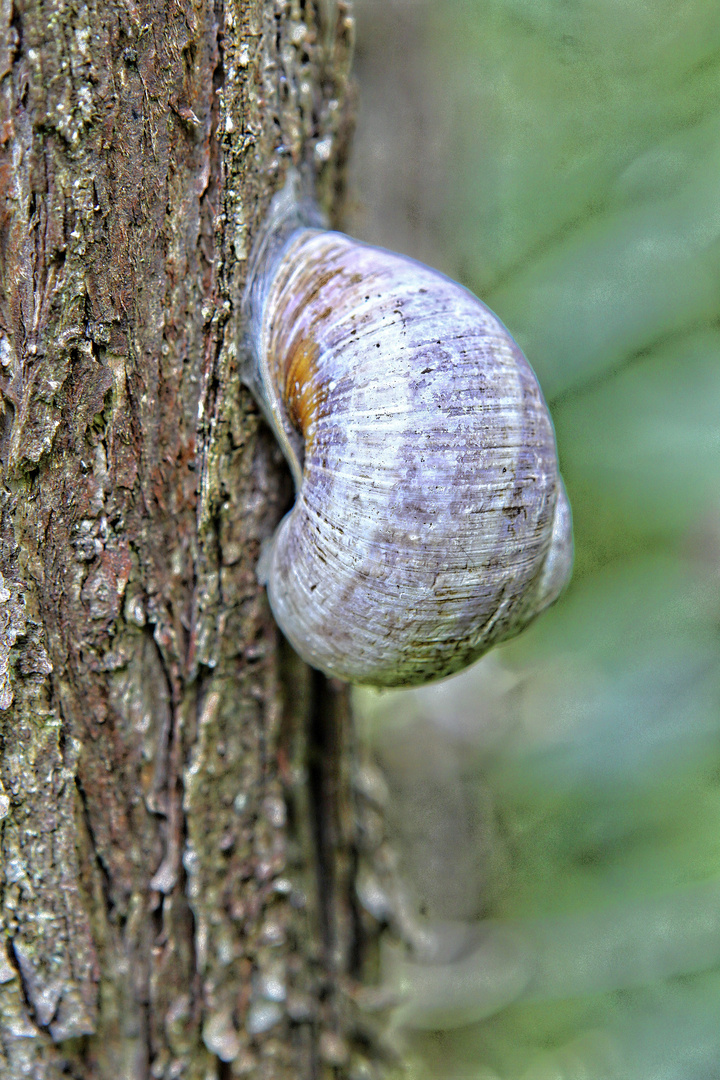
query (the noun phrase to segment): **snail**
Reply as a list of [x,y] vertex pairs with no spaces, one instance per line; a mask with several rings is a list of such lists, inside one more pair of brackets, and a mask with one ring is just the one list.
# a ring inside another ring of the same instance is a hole
[[302,195],[300,177],[292,171],[284,189],[275,197],[251,255],[243,307],[245,332],[243,376],[273,429],[293,473],[297,499],[261,558],[259,569],[275,619],[295,650],[312,666],[348,682],[384,686],[416,685],[451,675],[520,630],[557,597],[569,575],[572,559],[571,512],[559,473],[553,425],[536,379],[521,351],[497,317],[467,289],[418,262],[327,229],[317,207]]

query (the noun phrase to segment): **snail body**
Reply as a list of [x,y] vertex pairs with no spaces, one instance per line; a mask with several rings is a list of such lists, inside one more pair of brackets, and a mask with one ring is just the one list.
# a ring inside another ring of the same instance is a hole
[[247,379],[274,429],[293,472],[298,496],[263,558],[262,572],[274,617],[298,653],[313,666],[347,681],[382,686],[413,685],[451,675],[520,629],[557,597],[569,574],[572,557],[570,512],[558,468],[553,427],[534,373],[503,325],[473,294],[441,274],[410,259],[317,227],[316,210],[301,208],[292,185],[277,199],[252,263],[245,303],[250,340]]

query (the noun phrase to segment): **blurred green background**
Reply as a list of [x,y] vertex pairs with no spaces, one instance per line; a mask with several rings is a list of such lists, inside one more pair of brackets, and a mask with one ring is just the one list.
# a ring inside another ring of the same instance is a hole
[[[476,292],[505,322],[534,366],[554,417],[562,469],[574,514],[576,557],[573,581],[557,605],[522,636],[449,683],[416,692],[357,695],[361,717],[388,769],[394,797],[411,808],[394,825],[417,902],[437,918],[491,919],[526,932],[535,975],[519,1000],[472,1024],[405,1036],[410,1075],[437,1080],[708,1080],[720,1077],[720,613],[720,14],[716,0],[356,0],[358,108],[348,232],[435,265]],[[458,824],[458,791],[477,803],[438,854],[443,808]],[[419,791],[430,792],[426,825]],[[428,752],[402,755],[420,740]]]

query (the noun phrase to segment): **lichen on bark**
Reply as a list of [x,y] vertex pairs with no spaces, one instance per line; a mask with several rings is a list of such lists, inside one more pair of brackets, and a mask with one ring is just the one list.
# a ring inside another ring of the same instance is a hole
[[[3,0],[0,4],[0,767],[0,927],[0,1074],[21,1078],[351,1076],[372,1065],[351,992],[362,962],[352,876],[354,835],[349,786],[351,743],[344,693],[324,686],[281,647],[254,571],[257,553],[292,497],[287,473],[238,376],[239,296],[254,231],[290,163],[312,174],[326,208],[337,209],[349,130],[348,79],[352,25],[345,2],[148,0],[133,3]],[[339,761],[320,761],[330,725]]]

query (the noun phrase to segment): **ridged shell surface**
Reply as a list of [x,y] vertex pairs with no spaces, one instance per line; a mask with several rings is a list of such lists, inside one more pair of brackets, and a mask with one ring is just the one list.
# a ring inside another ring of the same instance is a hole
[[262,357],[265,407],[292,446],[304,442],[304,455],[293,468],[300,481],[296,504],[278,528],[265,568],[270,602],[277,621],[297,651],[311,664],[346,681],[378,685],[412,685],[449,675],[516,632],[556,596],[569,574],[572,548],[569,510],[558,471],[553,427],[534,374],[504,326],[476,297],[444,276],[416,262],[332,232],[308,229],[294,233],[276,262],[254,328],[256,353]]

